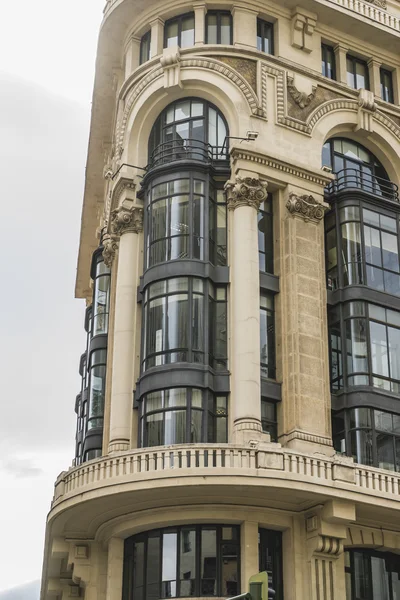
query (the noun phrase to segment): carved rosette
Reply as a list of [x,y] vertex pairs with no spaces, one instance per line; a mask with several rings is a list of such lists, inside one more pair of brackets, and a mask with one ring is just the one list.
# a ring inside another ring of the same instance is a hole
[[289,212],[294,216],[300,216],[306,221],[313,221],[317,222],[323,219],[326,208],[322,205],[311,195],[305,195],[299,196],[294,193],[290,193],[286,206]]
[[225,190],[227,194],[227,202],[229,210],[234,210],[239,207],[244,206],[250,206],[254,208],[258,211],[262,202],[266,201],[267,195],[267,182],[251,177],[243,177],[237,176],[234,182],[230,181],[225,185]]
[[112,211],[111,216],[111,230],[113,235],[120,236],[128,232],[139,233],[143,231],[143,208],[131,207],[128,208],[123,205]]
[[118,239],[116,235],[110,235],[106,236],[103,242],[104,249],[103,250],[104,264],[109,268],[111,268],[116,252],[118,249]]

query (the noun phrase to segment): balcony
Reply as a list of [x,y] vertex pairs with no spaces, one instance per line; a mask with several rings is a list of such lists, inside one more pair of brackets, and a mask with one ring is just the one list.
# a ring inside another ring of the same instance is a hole
[[149,163],[146,168],[147,172],[157,167],[174,162],[198,162],[216,167],[221,167],[225,169],[228,167],[228,150],[226,146],[213,146],[205,142],[194,139],[186,139],[180,138],[159,144],[151,154]]
[[368,172],[350,168],[341,170],[336,173],[336,179],[329,184],[325,190],[325,192],[328,198],[334,196],[339,193],[353,191],[359,192],[361,191],[369,195],[381,197],[382,199],[397,202],[399,202],[398,186],[389,180],[378,177]]

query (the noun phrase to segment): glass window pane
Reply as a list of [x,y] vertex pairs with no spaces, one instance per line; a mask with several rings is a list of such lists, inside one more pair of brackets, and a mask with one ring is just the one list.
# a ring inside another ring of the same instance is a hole
[[388,335],[389,353],[390,375],[391,379],[400,380],[400,329],[397,329],[390,327],[387,328]]
[[179,567],[180,591],[179,593],[180,597],[189,597],[195,595],[196,587],[196,531],[192,528],[182,528],[180,536],[180,542]]
[[174,22],[167,24],[166,31],[167,45],[168,49],[170,47],[176,46],[179,44],[178,37],[178,21],[174,21]]
[[364,228],[365,252],[365,258],[368,263],[378,266],[382,267],[382,258],[381,247],[380,234],[379,230],[372,228],[366,225]]
[[164,444],[164,425],[163,421],[164,415],[163,413],[156,413],[145,418],[144,431],[144,445],[149,447],[160,446]]
[[353,285],[358,283],[362,283],[362,281],[361,242],[360,224],[355,222],[349,222],[341,226],[342,232],[342,255],[343,267],[344,285]]
[[366,80],[367,82],[367,68],[365,64],[357,61],[356,64],[356,89],[364,88],[367,89]]
[[350,87],[355,88],[355,76],[354,72],[353,61],[349,58],[347,58],[347,83]]
[[393,436],[380,433],[376,433],[376,439],[377,453],[378,467],[384,469],[395,470],[394,445],[394,440]]
[[346,348],[348,373],[368,372],[366,325],[365,319],[351,319],[346,322]]
[[354,570],[354,578],[355,594],[356,598],[365,599],[372,598],[371,579],[369,573],[369,561],[367,556],[360,552],[353,552]]
[[164,533],[163,536],[162,577],[162,598],[169,598],[176,597],[176,592],[177,556],[177,535],[174,531],[173,533]]
[[355,461],[361,464],[368,465],[373,465],[373,451],[372,432],[364,430],[357,430],[351,432],[351,449],[352,455]]
[[373,373],[387,377],[389,377],[389,362],[387,342],[387,332],[385,326],[374,322],[370,322],[371,355]]
[[230,45],[231,43],[231,19],[230,15],[221,15],[221,44]]
[[238,584],[239,573],[238,572],[238,545],[233,543],[231,544],[223,544],[222,547],[222,596],[226,596],[230,597],[235,596],[239,593]]
[[175,108],[175,119],[176,121],[190,118],[190,102],[189,100],[186,100],[176,103]]
[[202,430],[203,415],[203,411],[194,409],[192,408],[191,414],[190,431],[190,443],[199,443],[203,441]]
[[148,539],[147,554],[146,558],[147,562],[146,577],[147,581],[146,592],[146,600],[157,600],[160,596],[160,584],[159,580],[160,560],[160,536],[159,532],[150,534]]
[[195,45],[194,44],[194,17],[189,17],[182,20],[181,39],[181,47],[183,48]]
[[368,408],[358,408],[350,410],[350,428],[371,428],[372,424],[371,415],[371,410]]
[[398,243],[397,236],[385,232],[381,232],[382,242],[382,250],[383,268],[388,269],[392,271],[399,271]]
[[380,600],[390,600],[389,589],[389,579],[388,574],[385,567],[385,559],[374,556],[371,556],[371,572],[373,588],[373,598],[376,598]]
[[384,215],[380,215],[380,223],[382,228],[385,229],[389,230],[395,233],[397,233],[397,227],[396,220],[393,218],[388,217]]
[[201,116],[205,115],[204,114],[204,103],[200,101],[192,101],[192,117]]
[[217,15],[215,14],[208,14],[207,17],[207,43],[210,44],[217,44]]
[[201,543],[200,566],[200,575],[201,579],[200,584],[200,596],[217,596],[217,546],[216,529],[203,529],[201,531]]
[[178,410],[176,411],[167,411],[165,414],[165,445],[181,444],[186,442],[186,410]]

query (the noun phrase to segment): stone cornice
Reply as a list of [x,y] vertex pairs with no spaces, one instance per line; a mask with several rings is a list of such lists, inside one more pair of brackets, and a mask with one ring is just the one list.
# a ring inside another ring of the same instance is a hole
[[236,176],[234,181],[228,181],[225,186],[225,189],[227,193],[227,204],[229,210],[234,210],[239,207],[244,206],[249,206],[254,208],[258,211],[262,202],[266,201],[267,195],[267,182],[261,180],[253,177],[244,177]]
[[231,151],[231,157],[234,162],[240,160],[247,161],[278,170],[323,187],[327,185],[334,179],[333,175],[324,174],[322,171],[308,169],[300,165],[291,164],[277,157],[259,153],[234,147]]

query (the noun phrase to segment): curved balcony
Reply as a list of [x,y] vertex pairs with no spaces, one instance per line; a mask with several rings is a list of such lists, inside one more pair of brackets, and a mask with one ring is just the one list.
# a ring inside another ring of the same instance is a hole
[[386,179],[378,177],[367,172],[362,172],[361,170],[349,168],[336,172],[336,179],[329,184],[326,189],[327,196],[333,196],[341,192],[355,191],[359,192],[361,191],[369,195],[381,197],[382,199],[399,202],[398,186],[392,182]]
[[215,167],[220,167],[227,168],[228,156],[228,150],[226,146],[213,146],[208,143],[194,139],[184,139],[180,138],[159,144],[152,153],[148,164],[146,168],[147,172],[157,167],[174,162],[198,162]]

